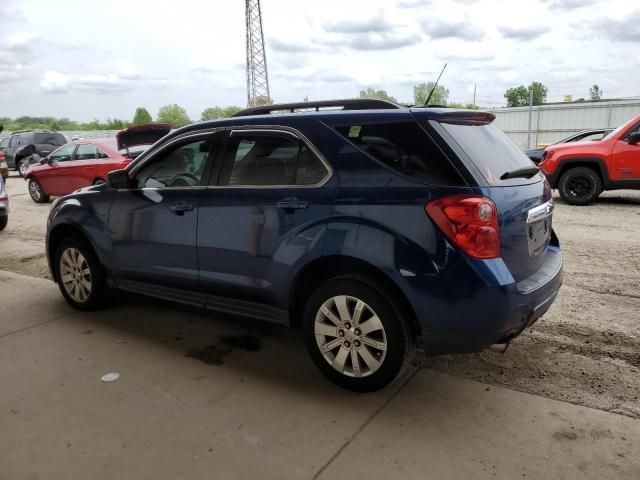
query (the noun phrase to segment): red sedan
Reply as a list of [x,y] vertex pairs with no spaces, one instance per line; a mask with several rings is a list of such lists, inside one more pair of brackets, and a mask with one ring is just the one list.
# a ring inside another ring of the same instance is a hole
[[171,127],[166,124],[149,124],[133,126],[118,133],[115,138],[78,140],[60,147],[28,169],[23,178],[29,182],[28,188],[31,198],[37,203],[46,203],[50,196],[66,195],[84,187],[104,183],[109,172],[124,168],[139,154],[169,132]]

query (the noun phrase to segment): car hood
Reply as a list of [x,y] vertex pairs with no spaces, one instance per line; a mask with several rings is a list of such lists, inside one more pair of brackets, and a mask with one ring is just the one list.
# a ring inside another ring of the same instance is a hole
[[154,123],[156,124],[148,124],[136,125],[120,131],[116,135],[117,146],[118,150],[122,150],[136,146],[145,145],[150,145],[156,142],[170,132],[171,126],[168,124]]

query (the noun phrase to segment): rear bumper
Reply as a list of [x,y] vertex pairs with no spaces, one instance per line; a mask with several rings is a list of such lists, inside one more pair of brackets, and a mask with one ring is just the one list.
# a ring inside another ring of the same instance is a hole
[[452,289],[460,289],[460,283],[465,290],[458,301],[441,306],[436,303],[422,311],[421,326],[423,343],[427,354],[462,353],[478,352],[493,344],[508,342],[519,335],[546,313],[555,300],[562,283],[563,263],[562,254],[558,246],[549,246],[544,265],[534,274],[518,283],[494,284],[481,274],[474,272],[476,281],[460,282],[448,286]]

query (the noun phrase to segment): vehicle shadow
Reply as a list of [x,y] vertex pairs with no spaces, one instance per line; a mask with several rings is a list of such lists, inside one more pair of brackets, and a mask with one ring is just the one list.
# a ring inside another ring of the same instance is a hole
[[[108,309],[81,315],[87,330],[109,328],[117,341],[123,343],[136,342],[151,343],[167,349],[170,355],[178,355],[194,362],[194,376],[202,375],[202,362],[208,368],[212,377],[220,375],[233,377],[248,382],[269,383],[271,387],[283,387],[303,395],[335,396],[352,398],[358,395],[339,388],[327,381],[315,367],[307,353],[301,331],[246,318],[233,316],[175,304],[167,301],[124,293],[119,293]],[[388,395],[395,388],[392,386],[382,392],[382,396]]]

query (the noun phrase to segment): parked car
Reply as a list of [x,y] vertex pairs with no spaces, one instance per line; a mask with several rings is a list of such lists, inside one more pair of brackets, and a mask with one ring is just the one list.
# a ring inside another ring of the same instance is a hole
[[66,143],[66,139],[62,134],[45,130],[26,130],[24,131],[14,132],[9,138],[8,146],[6,146],[5,157],[8,167],[17,171],[23,176],[29,166],[36,163],[40,157],[46,156],[58,147]]
[[49,215],[46,244],[51,273],[65,299],[77,309],[88,310],[103,306],[114,288],[303,329],[310,356],[322,373],[340,386],[357,391],[372,391],[389,384],[410,361],[419,337],[428,353],[476,352],[497,343],[503,347],[544,314],[553,302],[562,282],[562,254],[552,226],[552,193],[540,170],[493,124],[494,114],[442,108],[407,108],[385,101],[369,99],[277,105],[248,109],[231,118],[193,124],[171,133],[122,170],[109,173],[106,184],[81,190],[57,200]]
[[[585,130],[569,136],[553,144],[553,145],[557,145],[565,143],[574,142],[599,141],[615,129],[611,128],[612,129],[595,129]],[[542,159],[545,150],[549,145],[527,150],[524,152],[534,163],[538,164]]]
[[4,177],[0,176],[0,232],[6,228],[8,222],[9,206],[9,200],[8,195],[5,188],[5,181]]
[[5,158],[5,154],[0,149],[0,175],[6,183],[6,180],[9,174],[9,169],[6,163]]
[[557,188],[562,198],[571,205],[586,205],[596,200],[602,191],[620,189],[640,189],[640,115],[625,123],[598,142],[570,143],[548,147],[539,166],[544,170],[552,188]]
[[134,158],[150,145],[168,133],[171,128],[169,124],[148,124],[134,126],[119,132],[115,138],[79,140],[62,146],[32,166],[23,174],[28,183],[28,190],[31,197],[36,203],[46,203],[51,196],[65,195],[83,187],[103,183],[110,171],[124,168]]

